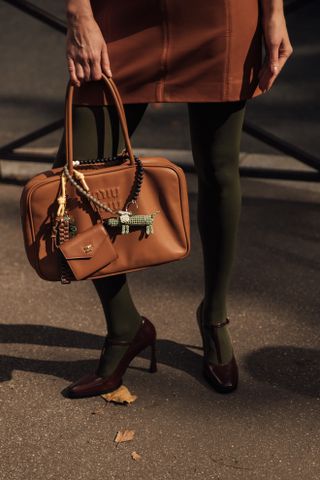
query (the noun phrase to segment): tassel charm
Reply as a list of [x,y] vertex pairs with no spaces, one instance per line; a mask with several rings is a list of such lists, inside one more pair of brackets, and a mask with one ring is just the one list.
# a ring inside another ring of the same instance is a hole
[[86,182],[85,177],[83,173],[78,171],[74,169],[74,174],[75,178],[79,181],[82,186],[83,189],[87,192],[89,192],[89,187],[87,183]]
[[61,178],[61,186],[60,195],[57,200],[58,204],[57,217],[63,217],[65,213],[66,207],[66,177],[64,173],[62,173]]
[[76,224],[75,219],[68,214],[67,207],[67,197],[66,190],[67,178],[64,171],[61,176],[60,183],[60,194],[57,199],[58,207],[54,223],[53,222],[51,233],[52,245],[55,246],[59,245],[60,241],[61,225],[64,224],[64,231],[68,230],[68,238],[77,235],[77,228]]

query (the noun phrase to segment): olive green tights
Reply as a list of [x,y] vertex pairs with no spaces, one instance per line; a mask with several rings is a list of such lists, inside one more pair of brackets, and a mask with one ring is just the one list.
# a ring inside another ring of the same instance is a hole
[[[189,124],[193,157],[198,178],[198,194],[197,213],[198,225],[202,246],[204,265],[204,302],[203,315],[206,322],[215,324],[224,321],[227,315],[226,299],[236,244],[236,239],[241,207],[240,179],[238,165],[241,136],[246,100],[233,102],[188,103]],[[74,111],[74,159],[96,158],[120,152],[124,146],[122,133],[119,129],[115,107],[111,106],[75,106]],[[114,338],[131,341],[141,324],[141,317],[131,297],[126,274],[121,274],[94,280],[93,282],[102,304],[106,320],[108,334]],[[128,347],[119,345],[109,345],[100,359],[97,371],[100,376],[107,376],[112,373]],[[124,104],[128,124],[129,134],[132,135],[149,104]],[[227,326],[217,329],[221,346],[222,362],[227,363],[232,357],[232,345]],[[64,135],[63,135],[54,166],[61,166],[65,160]],[[212,349],[209,360],[218,364],[216,352]]]

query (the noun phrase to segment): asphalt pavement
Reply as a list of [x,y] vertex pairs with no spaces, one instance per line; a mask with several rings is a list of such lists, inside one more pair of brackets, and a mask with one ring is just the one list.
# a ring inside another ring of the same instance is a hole
[[[196,176],[188,173],[192,242],[191,256],[181,261],[129,274],[129,284],[139,311],[153,321],[157,330],[158,373],[148,373],[148,351],[134,359],[124,378],[124,384],[139,398],[129,406],[108,404],[100,397],[77,400],[64,399],[61,392],[70,382],[93,370],[98,360],[105,330],[103,314],[91,282],[78,282],[65,286],[40,280],[27,262],[23,246],[19,215],[20,186],[2,185],[0,190],[1,268],[1,323],[0,327],[1,349],[0,367],[1,381],[1,479],[126,479],[234,479],[315,480],[319,478],[320,365],[319,346],[319,195],[315,185],[310,183],[242,179],[243,203],[237,254],[228,301],[232,337],[240,368],[240,387],[228,397],[217,393],[206,384],[201,375],[201,341],[195,318],[195,310],[202,296],[203,280],[201,249],[196,223]],[[134,440],[117,445],[113,440],[118,430],[135,430]],[[138,462],[130,457],[134,450],[142,456]]]
[[[201,340],[194,314],[203,294],[203,272],[201,246],[196,219],[197,183],[195,174],[187,173],[191,222],[191,253],[187,259],[129,274],[130,289],[139,311],[155,324],[158,336],[157,346],[158,372],[148,373],[149,351],[144,352],[133,360],[124,377],[124,383],[138,399],[130,405],[107,404],[102,397],[73,400],[64,397],[60,392],[70,383],[96,367],[106,330],[103,312],[91,282],[85,281],[66,285],[40,280],[28,263],[24,250],[18,205],[23,186],[7,183],[0,183],[0,297],[1,313],[0,336],[0,416],[1,480],[101,480],[137,479],[174,480],[318,480],[320,476],[319,453],[320,410],[319,293],[320,273],[319,183],[311,182],[241,178],[243,200],[236,255],[228,299],[230,328],[240,369],[239,389],[230,395],[217,394],[201,376]],[[0,6],[2,74],[0,136],[2,144],[62,116],[65,81],[63,70],[64,38],[2,2]],[[247,118],[316,155],[319,147],[319,96],[315,94],[319,66],[315,61],[318,50],[314,27],[319,8],[314,1],[287,20],[297,41],[297,58],[284,74],[277,89],[249,104]],[[169,158],[191,162],[185,105],[174,104],[157,106],[151,104],[133,142],[139,150],[165,148]],[[244,165],[309,169],[244,135],[240,163]],[[2,173],[8,182],[18,178],[23,181],[48,165],[11,163],[0,159]],[[57,132],[30,146],[49,152],[55,152],[61,133]],[[128,429],[135,432],[133,440],[117,444],[114,440],[117,432]],[[62,2],[37,2],[62,16]],[[313,74],[303,76],[302,65]],[[134,451],[142,456],[135,461],[131,455]]]

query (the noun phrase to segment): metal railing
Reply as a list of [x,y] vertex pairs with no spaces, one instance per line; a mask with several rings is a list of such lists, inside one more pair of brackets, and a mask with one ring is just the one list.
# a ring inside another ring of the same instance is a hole
[[[320,181],[320,158],[315,156],[271,133],[257,126],[252,122],[244,120],[243,131],[260,141],[314,169],[314,171],[266,168],[260,167],[259,168],[240,166],[240,175],[250,177],[293,180],[314,181]],[[55,157],[51,155],[18,153],[15,150],[64,126],[64,120],[60,119],[0,147],[0,157],[3,159],[38,162],[53,162]],[[2,0],[14,7],[15,7],[59,32],[65,34],[67,30],[66,24],[62,20],[43,9],[26,0]],[[285,9],[286,15],[304,7],[316,0],[289,0],[285,2]],[[194,171],[194,167],[186,164],[180,164],[185,171]]]

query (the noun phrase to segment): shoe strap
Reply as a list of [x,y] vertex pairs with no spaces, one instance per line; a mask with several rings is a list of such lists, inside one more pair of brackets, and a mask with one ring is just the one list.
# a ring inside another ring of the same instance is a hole
[[209,331],[212,336],[212,338],[214,342],[217,354],[218,362],[220,363],[222,362],[221,357],[221,349],[219,339],[217,335],[217,333],[216,328],[220,328],[226,325],[230,322],[229,318],[226,318],[225,321],[215,324],[208,324],[204,325]]
[[227,317],[225,321],[215,324],[206,324],[205,326],[208,328],[214,327],[215,328],[220,328],[230,323],[230,319]]
[[121,340],[112,339],[111,337],[106,336],[105,340],[105,344],[119,345],[126,346],[130,345],[132,343],[131,341]]
[[[114,339],[108,335],[105,338],[105,346],[108,342],[108,344],[115,345],[127,346],[131,345],[134,339],[133,339],[130,341],[124,340],[120,340]],[[141,328],[145,322],[144,316],[143,318],[142,316],[141,325],[140,329]]]

